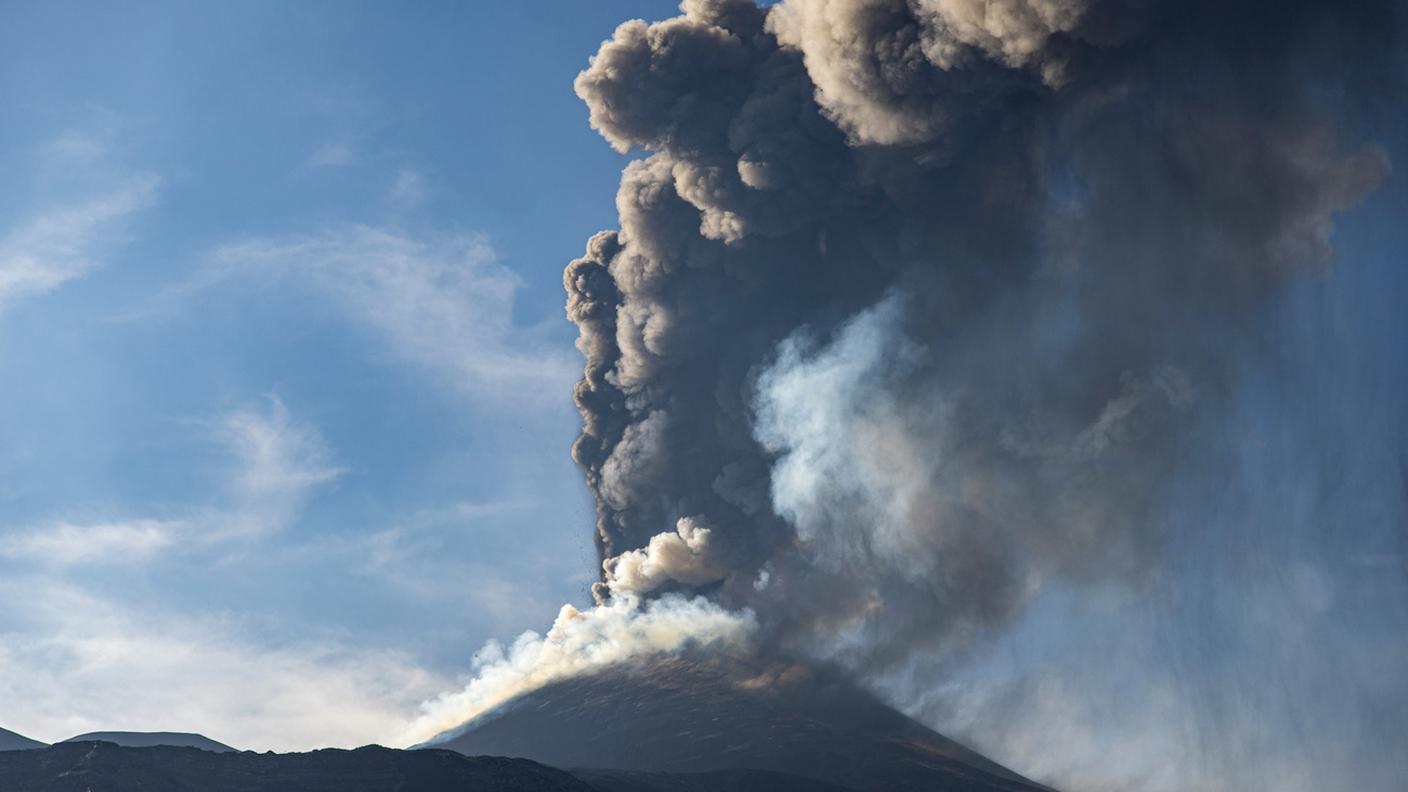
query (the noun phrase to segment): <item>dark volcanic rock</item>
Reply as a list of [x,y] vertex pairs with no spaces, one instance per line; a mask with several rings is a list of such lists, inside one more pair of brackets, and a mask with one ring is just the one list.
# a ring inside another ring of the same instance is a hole
[[374,746],[349,751],[330,749],[298,754],[235,752],[217,753],[184,747],[129,748],[101,742],[65,742],[45,749],[0,753],[0,792],[291,792],[563,792],[593,792],[591,787],[567,773],[526,760],[483,757],[471,758],[447,751],[400,751]]
[[639,771],[607,770],[576,770],[572,773],[600,792],[855,792],[850,788],[791,774],[760,770],[729,770],[698,773],[655,773]]
[[523,756],[558,767],[678,773],[747,769],[780,772],[859,790],[923,790],[935,792],[1028,792],[1045,789],[905,716],[841,677],[795,665],[755,664],[733,659],[698,661],[663,659],[651,663],[616,667],[594,675],[553,683],[516,699],[429,746],[466,753]]
[[230,752],[236,749],[199,734],[176,732],[135,732],[108,731],[87,733],[67,739],[62,742],[107,742],[126,747],[187,747],[216,752]]
[[19,734],[0,728],[0,751],[27,750],[46,747],[46,744],[23,736]]

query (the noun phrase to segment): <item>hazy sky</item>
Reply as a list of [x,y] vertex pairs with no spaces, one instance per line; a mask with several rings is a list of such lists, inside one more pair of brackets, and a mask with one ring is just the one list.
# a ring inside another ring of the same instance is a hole
[[563,310],[561,271],[591,233],[614,224],[613,194],[623,160],[590,129],[570,81],[621,19],[673,15],[672,2],[550,3],[5,3],[0,15],[0,539],[0,725],[48,741],[99,728],[200,730],[244,748],[293,748],[389,739],[421,700],[455,685],[482,641],[549,623],[562,601],[585,602],[594,567],[589,500],[567,453],[579,422],[569,392],[581,366]]

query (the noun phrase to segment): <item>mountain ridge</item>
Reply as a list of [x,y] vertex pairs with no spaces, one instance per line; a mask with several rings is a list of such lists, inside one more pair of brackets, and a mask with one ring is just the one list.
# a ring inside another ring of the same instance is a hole
[[131,748],[162,747],[186,747],[218,753],[235,752],[237,749],[198,733],[178,732],[101,731],[97,731],[73,736],[60,743],[97,742],[111,743],[119,746]]
[[359,792],[438,792],[460,789],[482,792],[602,792],[569,773],[527,760],[492,757],[465,757],[449,751],[403,751],[371,745],[352,750],[326,749],[303,753],[214,752],[188,747],[159,746],[134,748],[96,741],[59,743],[40,750],[0,752],[0,789],[28,792],[154,792]]
[[47,744],[6,729],[0,727],[0,751],[31,750],[48,747]]

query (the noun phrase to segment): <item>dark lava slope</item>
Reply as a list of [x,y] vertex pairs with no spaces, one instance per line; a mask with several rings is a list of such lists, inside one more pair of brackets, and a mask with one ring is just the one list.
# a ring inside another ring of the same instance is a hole
[[599,792],[855,792],[852,788],[832,784],[808,777],[762,770],[727,770],[697,773],[661,773],[638,771],[583,769],[572,771],[575,776],[591,785]]
[[217,753],[186,747],[129,748],[101,742],[66,742],[40,750],[0,752],[0,792],[286,792],[567,792],[593,792],[593,788],[567,773],[523,759],[471,758],[447,751],[400,751],[372,746],[349,751],[332,749],[293,754],[238,752]]
[[[651,663],[616,667],[594,675],[556,682],[526,694],[427,745],[471,755],[518,755],[564,768],[612,768],[639,773],[633,779],[619,773],[611,776],[622,784],[651,781],[643,772],[696,773],[749,768],[804,777],[855,790],[925,790],[929,792],[1029,792],[1046,789],[918,723],[839,676],[794,665],[760,665],[732,659],[701,661],[662,659]],[[609,779],[581,770],[582,777],[601,783]]]

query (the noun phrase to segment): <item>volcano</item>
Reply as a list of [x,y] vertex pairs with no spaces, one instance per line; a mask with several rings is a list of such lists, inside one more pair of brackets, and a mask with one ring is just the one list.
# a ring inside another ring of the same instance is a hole
[[580,777],[595,779],[592,768],[611,768],[616,778],[634,773],[642,788],[650,788],[651,773],[711,773],[746,770],[785,774],[860,792],[887,790],[940,790],[947,792],[1031,792],[1048,790],[900,713],[838,674],[791,663],[760,663],[735,659],[665,659],[612,667],[599,673],[554,682],[524,694],[425,745],[471,755],[517,756],[576,771]]

